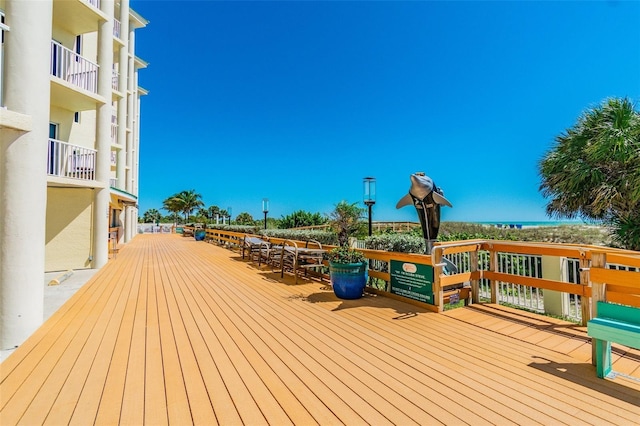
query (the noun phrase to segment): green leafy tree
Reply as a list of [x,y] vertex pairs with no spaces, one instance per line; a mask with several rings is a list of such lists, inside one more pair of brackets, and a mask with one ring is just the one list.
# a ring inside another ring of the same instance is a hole
[[241,212],[236,218],[235,223],[239,225],[251,225],[251,226],[255,224],[255,222],[252,216],[247,212]]
[[177,223],[181,221],[181,217],[180,217],[179,213],[175,212],[170,212],[168,215],[164,216],[164,217],[163,221],[166,222]]
[[193,190],[186,190],[179,193],[175,194],[163,201],[164,208],[170,211],[180,212],[184,214],[185,220],[188,222],[193,211],[204,206],[201,195]]
[[156,209],[148,209],[143,215],[143,222],[146,223],[159,223],[162,218],[162,216],[160,212]]
[[227,210],[225,209],[220,209],[219,212],[220,217],[224,224],[224,222],[229,216],[229,214]]
[[358,206],[358,203],[351,204],[345,201],[342,201],[336,205],[334,209],[329,215],[329,222],[337,234],[338,236],[339,245],[342,247],[348,246],[350,236],[360,231],[363,225],[361,221],[364,216],[365,209]]
[[278,227],[281,229],[289,229],[307,226],[321,225],[326,223],[327,219],[319,213],[313,213],[302,210],[298,210],[291,214],[286,216],[282,216],[278,223]]
[[540,161],[539,170],[542,180],[539,191],[549,199],[546,209],[549,216],[561,218],[582,218],[601,222],[610,226],[615,240],[626,249],[640,250],[640,114],[629,99],[609,99],[582,114],[574,125],[556,137],[556,144]]
[[217,206],[213,205],[207,208],[207,214],[210,220],[211,219],[212,220],[216,218],[217,217],[215,216],[220,214],[220,208]]
[[182,211],[182,206],[179,199],[177,198],[177,194],[175,194],[163,201],[163,209],[169,212],[169,216],[174,219],[173,222],[179,222],[179,215]]

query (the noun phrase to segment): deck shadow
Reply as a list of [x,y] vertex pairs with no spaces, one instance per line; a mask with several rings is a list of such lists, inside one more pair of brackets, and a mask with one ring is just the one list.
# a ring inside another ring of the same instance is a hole
[[[614,381],[616,379],[598,379],[596,375],[595,368],[589,363],[558,363],[543,357],[535,356],[533,358],[547,362],[531,362],[528,366],[540,371],[550,374],[562,379],[567,380],[584,387],[590,388],[614,398],[636,406],[640,407],[640,391],[635,390]],[[619,379],[638,380],[635,377],[619,375]]]

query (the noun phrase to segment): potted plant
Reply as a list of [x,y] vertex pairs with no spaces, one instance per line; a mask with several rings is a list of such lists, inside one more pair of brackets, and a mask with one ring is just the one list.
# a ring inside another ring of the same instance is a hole
[[356,299],[362,297],[367,278],[367,265],[365,255],[349,246],[349,236],[359,230],[361,226],[360,220],[363,216],[364,209],[358,207],[356,203],[350,204],[345,201],[341,201],[329,216],[330,223],[338,235],[339,246],[328,252],[327,257],[329,262],[331,283],[336,296],[343,299]]
[[197,225],[195,226],[194,237],[196,241],[203,241],[206,237],[206,228]]

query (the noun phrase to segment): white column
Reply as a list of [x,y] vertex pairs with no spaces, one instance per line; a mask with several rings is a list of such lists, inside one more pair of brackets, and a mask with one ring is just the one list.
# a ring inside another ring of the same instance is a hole
[[126,243],[130,241],[132,237],[131,226],[131,217],[132,207],[128,206],[125,206],[124,209],[124,242]]
[[8,109],[32,117],[32,131],[26,133],[4,128],[0,132],[0,270],[0,350],[17,347],[42,324],[43,308],[47,180],[46,172],[50,98],[50,79],[49,75],[52,26],[52,1],[8,1],[6,5],[6,22],[12,30],[5,33],[5,104]]
[[[94,224],[93,235],[94,241],[93,268],[99,268],[105,265],[108,260],[108,227],[110,191],[109,187],[110,169],[111,125],[112,106],[111,108],[112,89],[111,84],[113,56],[113,19],[109,19],[100,23],[98,33],[98,63],[99,67],[98,80],[98,94],[105,99],[105,103],[97,106],[96,131],[96,148],[97,152],[96,165],[96,180],[106,185],[104,188],[96,188],[95,193]],[[114,11],[114,0],[101,0],[101,9],[107,16],[113,17]]]
[[126,154],[127,160],[126,160],[128,171],[126,181],[126,191],[135,195],[133,189],[133,179],[132,168],[133,166],[132,149],[134,137],[133,135],[134,117],[134,107],[135,97],[134,93],[135,75],[135,32],[132,27],[129,32],[128,43],[129,54],[128,55],[127,104],[127,110],[128,114],[127,119],[127,129]]
[[132,159],[131,173],[132,181],[131,193],[138,196],[139,192],[139,158],[140,136],[140,111],[141,97],[138,89],[139,85],[139,74],[136,69],[134,76],[134,123],[132,149],[131,147],[130,155]]
[[116,169],[117,187],[122,190],[126,190],[127,186],[126,181],[126,173],[127,119],[127,90],[129,75],[128,64],[129,66],[128,55],[129,14],[129,0],[122,0],[120,4],[120,14],[119,18],[121,25],[121,37],[125,43],[119,50],[119,80],[118,89],[124,96],[118,100],[118,113],[117,117],[118,129],[118,144],[122,146],[117,153],[117,164]]

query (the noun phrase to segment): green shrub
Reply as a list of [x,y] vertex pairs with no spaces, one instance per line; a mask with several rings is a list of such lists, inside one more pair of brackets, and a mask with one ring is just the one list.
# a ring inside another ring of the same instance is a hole
[[252,234],[257,234],[260,229],[260,226],[244,225],[223,225],[219,224],[217,225],[208,225],[207,228],[210,229],[215,229],[229,231],[234,232],[238,232]]
[[270,229],[264,230],[265,229],[257,231],[257,233],[265,236],[292,240],[305,241],[314,240],[327,245],[337,245],[337,235],[331,232],[314,230],[297,230],[275,229]]
[[330,262],[334,263],[345,264],[362,263],[366,261],[364,254],[359,251],[350,248],[346,246],[338,246],[327,253],[326,257]]
[[381,234],[365,238],[365,247],[369,249],[395,252],[410,253],[424,253],[425,249],[425,242],[422,236],[405,233],[403,234]]

